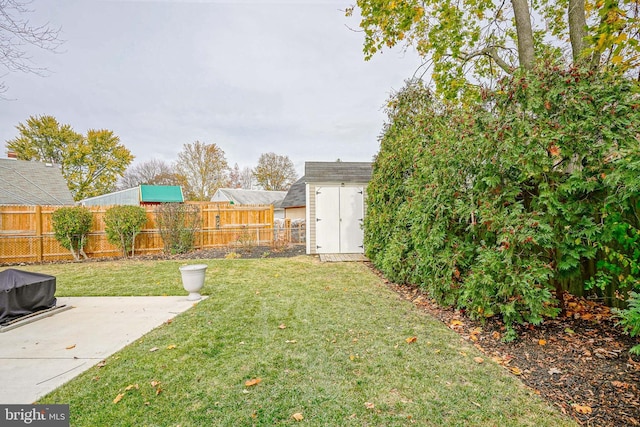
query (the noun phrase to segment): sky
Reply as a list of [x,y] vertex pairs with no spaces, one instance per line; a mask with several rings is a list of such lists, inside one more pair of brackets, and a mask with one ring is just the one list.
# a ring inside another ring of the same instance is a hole
[[[290,157],[301,176],[305,161],[371,161],[379,147],[378,139],[386,119],[384,108],[390,96],[403,87],[405,81],[420,71],[420,60],[414,52],[400,49],[387,50],[366,62],[362,50],[364,35],[358,31],[359,17],[345,17],[343,10],[354,0],[215,1],[151,0],[34,0],[28,7],[34,11],[26,16],[32,24],[59,27],[63,44],[56,52],[28,49],[34,66],[47,68],[45,77],[29,73],[0,73],[0,79],[9,88],[0,102],[0,144],[19,136],[15,126],[33,116],[50,115],[84,135],[88,129],[111,129],[135,157],[133,164],[155,159],[173,163],[186,143],[214,143],[222,149],[230,166],[254,167],[262,153],[272,152]],[[4,146],[0,157],[7,156]]]

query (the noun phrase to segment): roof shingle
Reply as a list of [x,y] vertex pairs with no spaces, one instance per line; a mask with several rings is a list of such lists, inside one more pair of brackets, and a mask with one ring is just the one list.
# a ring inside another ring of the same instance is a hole
[[0,159],[0,204],[25,205],[74,205],[74,200],[58,165],[33,161],[27,161],[12,159]]

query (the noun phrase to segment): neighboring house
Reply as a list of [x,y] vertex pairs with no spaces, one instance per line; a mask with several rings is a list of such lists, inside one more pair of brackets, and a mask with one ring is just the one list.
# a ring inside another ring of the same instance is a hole
[[132,188],[89,198],[79,201],[78,204],[84,206],[100,206],[123,205],[133,205],[137,206],[154,205],[165,203],[183,203],[184,199],[181,186],[141,185]]
[[286,191],[247,190],[243,189],[219,188],[215,193],[211,199],[212,202],[228,202],[235,205],[274,205],[274,219],[279,219],[284,218],[284,210],[280,205],[287,193]]
[[284,218],[293,219],[306,219],[306,184],[305,175],[291,186],[280,206],[284,209]]
[[364,253],[364,238],[363,223],[365,211],[366,188],[372,174],[372,162],[305,162],[306,221],[307,227],[306,254],[335,253]]
[[1,158],[0,163],[0,205],[74,205],[73,197],[67,186],[67,182],[62,175],[59,165],[34,161],[25,161],[12,158]]

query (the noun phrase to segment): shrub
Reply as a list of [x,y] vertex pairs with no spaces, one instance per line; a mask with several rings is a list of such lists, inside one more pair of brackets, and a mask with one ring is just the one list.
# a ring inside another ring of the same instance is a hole
[[146,211],[143,207],[137,206],[115,206],[108,209],[105,214],[106,233],[108,241],[121,249],[124,257],[127,257],[130,251],[135,256],[135,239],[144,226],[147,221]]
[[79,260],[80,258],[87,259],[87,256],[84,251],[84,247],[87,239],[87,235],[91,230],[93,217],[91,212],[86,208],[78,206],[79,207],[63,207],[54,211],[52,215],[52,219],[54,234],[57,241],[65,248],[71,252],[75,260]]
[[[614,314],[620,318],[620,323],[627,333],[633,337],[640,336],[640,293],[631,291],[629,294],[629,305],[625,310],[615,309],[613,310]],[[640,344],[633,346],[629,352],[640,356]]]
[[177,254],[186,253],[193,250],[195,242],[195,235],[198,230],[199,216],[199,210],[197,206],[178,203],[167,203],[159,205],[156,209],[156,219],[163,243],[164,247],[164,252],[168,254]]
[[[628,308],[624,309],[625,310],[614,309],[614,314],[620,318],[620,323],[629,334],[633,337],[640,336],[640,293],[638,293],[631,291],[628,303]],[[630,349],[630,353],[640,355],[640,343]]]
[[390,279],[420,285],[441,303],[454,305],[479,318],[500,315],[508,328],[507,338],[514,338],[514,323],[537,323],[559,312],[563,291],[571,290],[579,294],[589,287],[600,293],[607,287],[631,289],[640,277],[640,253],[637,249],[639,222],[640,160],[640,102],[634,82],[618,76],[577,69],[562,70],[550,66],[531,74],[520,74],[501,82],[497,91],[484,93],[482,102],[456,106],[439,101],[420,82],[411,82],[389,102],[389,122],[385,125],[368,190],[368,206],[365,221],[365,246],[369,257]]

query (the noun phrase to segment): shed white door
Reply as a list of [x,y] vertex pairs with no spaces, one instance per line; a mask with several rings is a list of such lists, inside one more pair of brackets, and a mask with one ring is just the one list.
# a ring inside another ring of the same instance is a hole
[[364,200],[362,187],[318,187],[316,193],[316,237],[317,253],[363,253],[363,232],[362,225],[364,214]]

